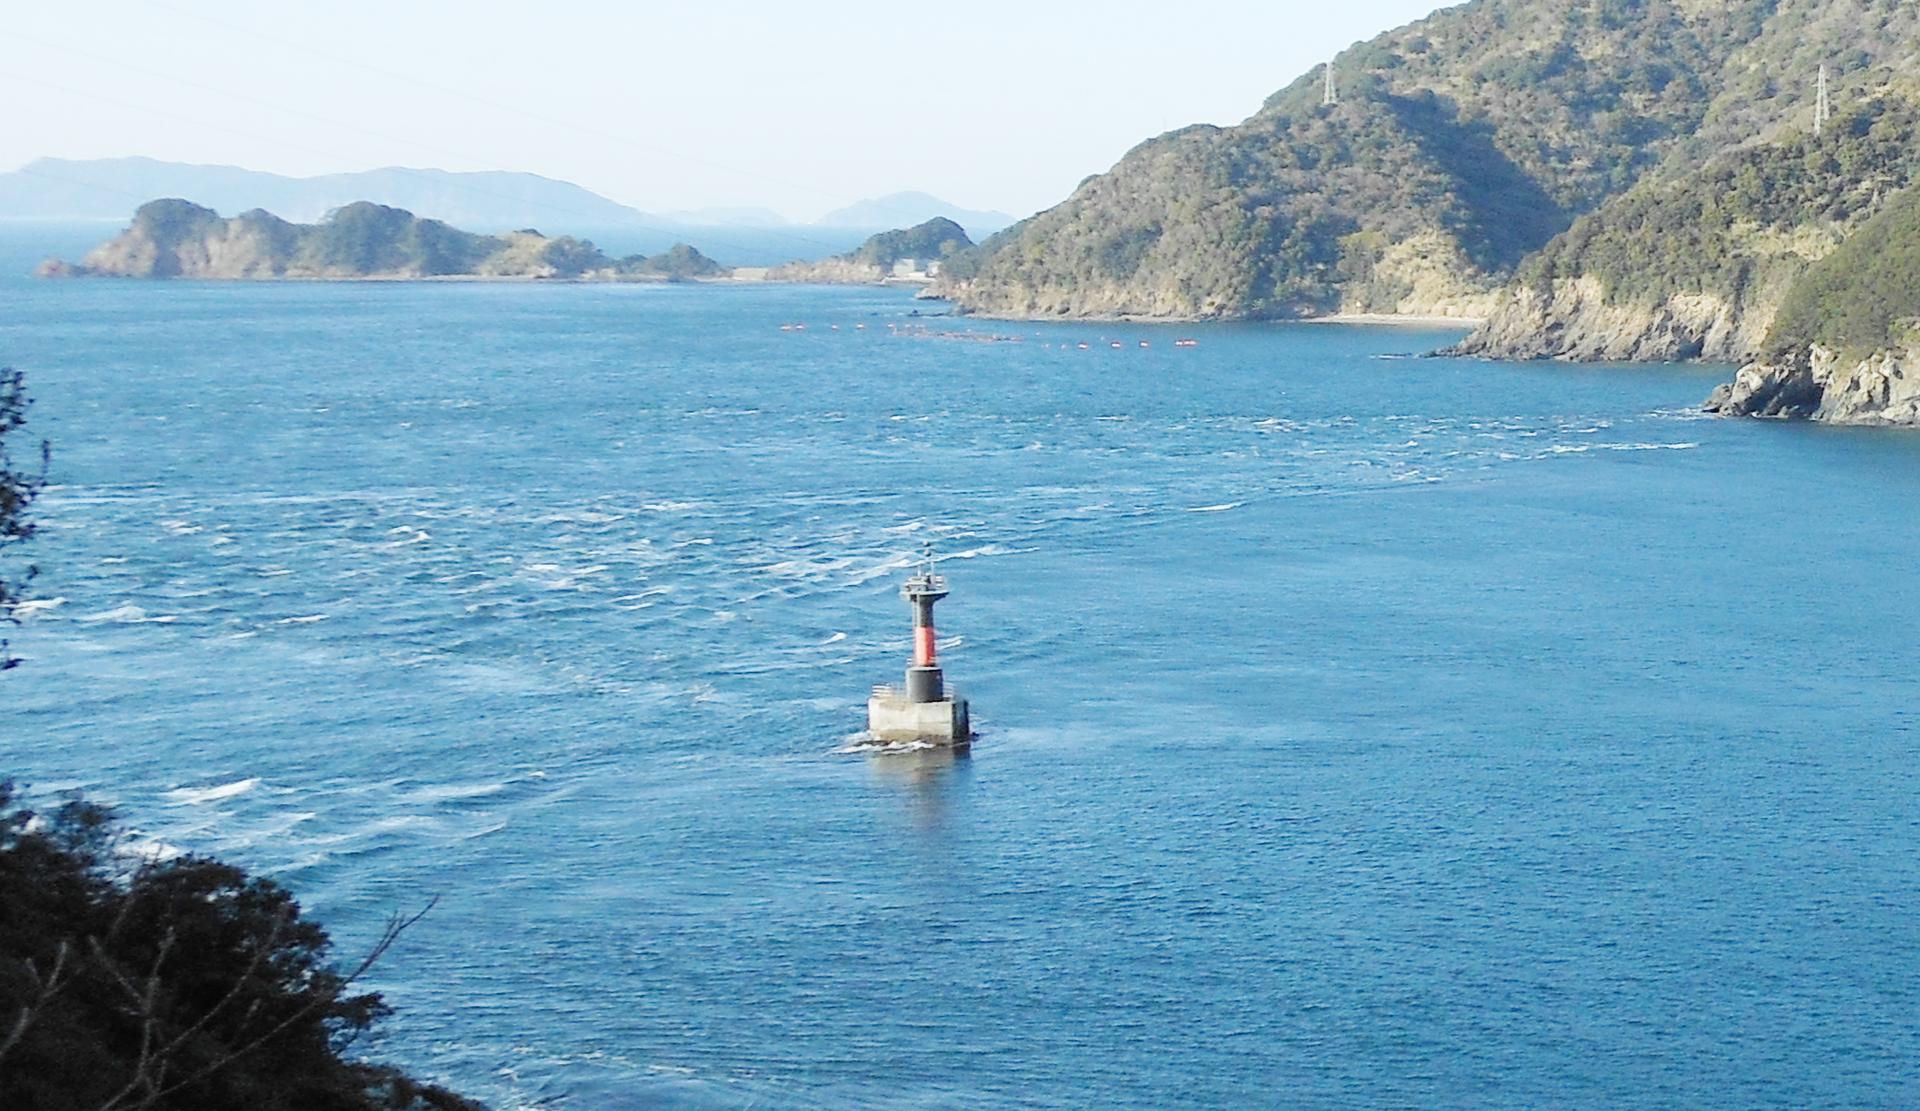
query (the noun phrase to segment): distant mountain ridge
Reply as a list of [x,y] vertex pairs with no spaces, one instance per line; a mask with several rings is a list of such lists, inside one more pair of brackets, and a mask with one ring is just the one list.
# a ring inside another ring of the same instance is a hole
[[669,231],[688,228],[802,229],[812,227],[876,230],[907,227],[944,215],[984,236],[1015,222],[1003,213],[966,210],[918,191],[865,200],[827,214],[812,224],[794,223],[766,208],[712,208],[681,212],[651,213],[624,205],[573,184],[533,174],[498,171],[462,172],[399,167],[299,178],[230,166],[186,164],[139,157],[94,160],[40,159],[18,170],[0,175],[0,219],[119,219],[140,204],[158,197],[182,197],[231,215],[260,207],[295,222],[316,223],[332,210],[363,199],[487,233],[536,226],[576,230],[643,226]]
[[13,173],[0,174],[0,218],[77,219],[121,219],[136,206],[158,197],[183,197],[228,214],[263,208],[294,222],[315,223],[335,208],[365,200],[486,232],[536,225],[599,227],[648,222],[649,215],[569,183],[525,173],[491,172],[456,173],[432,169],[391,168],[299,178],[227,166],[194,165],[134,157],[83,161],[40,159]]
[[866,200],[830,212],[813,221],[815,225],[834,227],[897,229],[920,225],[937,218],[943,218],[961,226],[972,236],[984,237],[1014,224],[1016,217],[996,211],[966,210],[925,193],[908,191]]

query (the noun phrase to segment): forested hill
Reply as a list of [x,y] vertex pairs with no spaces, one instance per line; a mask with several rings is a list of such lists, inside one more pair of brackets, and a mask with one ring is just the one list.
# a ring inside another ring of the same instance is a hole
[[1748,359],[1767,350],[1778,310],[1814,264],[1828,255],[1920,175],[1920,111],[1901,95],[1861,96],[1822,128],[1821,134],[1786,132],[1769,142],[1735,148],[1677,180],[1647,182],[1586,216],[1524,263],[1516,287],[1498,304],[1490,320],[1458,347],[1460,353],[1512,358],[1549,357],[1602,360]]
[[[1881,132],[1857,137],[1877,160],[1870,176],[1881,196],[1907,182],[1901,160],[1882,157],[1915,88],[1915,5],[1887,0],[1475,0],[1358,45],[1333,60],[1335,103],[1326,103],[1324,66],[1304,75],[1237,127],[1192,127],[1145,142],[1058,206],[996,236],[949,266],[936,292],[954,298],[960,311],[998,315],[1286,318],[1344,311],[1494,315],[1535,340],[1525,354],[1576,354],[1579,329],[1516,290],[1585,290],[1589,308],[1647,299],[1659,281],[1635,268],[1664,266],[1667,256],[1638,239],[1632,220],[1607,221],[1614,202],[1646,207],[1744,151],[1782,143],[1789,156],[1754,156],[1754,171],[1788,192],[1859,187],[1868,176],[1812,181],[1784,164],[1825,165],[1801,140],[1811,132],[1817,69],[1829,68],[1837,123]],[[1779,258],[1775,236],[1794,240],[1803,224],[1795,216],[1741,242]],[[1609,275],[1631,269],[1633,281],[1613,284],[1588,267],[1587,248],[1601,249]],[[1871,188],[1846,219],[1865,219],[1877,205]],[[1633,330],[1648,319],[1607,322],[1600,313],[1586,323]],[[1675,354],[1699,353],[1687,340],[1671,347]],[[1571,227],[1581,241],[1550,242]]]
[[[1775,315],[1807,270],[1876,215],[1920,174],[1920,6],[1889,0],[1773,3],[1760,35],[1732,55],[1716,81],[1717,92],[1700,129],[1661,170],[1585,218],[1521,269],[1520,280],[1460,351],[1502,357],[1746,360],[1767,351]],[[1816,95],[1822,66],[1827,70],[1831,115],[1815,129]]]
[[1136,315],[1154,317],[1290,317],[1353,310],[1480,314],[1523,259],[1580,215],[1628,187],[1680,150],[1705,122],[1717,75],[1735,51],[1756,37],[1772,5],[1764,0],[1475,0],[1356,46],[1333,60],[1336,103],[1325,103],[1324,68],[1305,74],[1238,127],[1190,127],[1141,144],[1108,173],[1088,180],[1065,202],[985,242],[970,267],[949,265],[944,291],[965,311],[1002,315]]

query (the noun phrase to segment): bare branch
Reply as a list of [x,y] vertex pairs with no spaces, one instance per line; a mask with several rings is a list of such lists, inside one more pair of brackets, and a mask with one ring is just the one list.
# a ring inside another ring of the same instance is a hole
[[[203,1080],[311,1016],[312,1012],[332,999],[335,993],[315,996],[281,1021],[251,1040],[230,1050],[198,1070],[163,1087],[154,1087],[139,1103],[128,1105],[133,1111],[151,1106],[159,1100],[187,1086]],[[344,989],[362,978],[385,954],[406,930],[426,916],[440,901],[436,896],[417,913],[403,918],[398,912],[391,917],[375,944],[351,974],[340,980],[338,989]],[[119,1100],[131,1092],[132,1084],[103,1106],[99,1111],[120,1111]],[[230,992],[192,1028],[200,1029],[234,994]],[[169,1056],[187,1039],[184,1035],[167,1048]],[[269,952],[272,946],[263,946],[256,954],[256,963],[249,968],[256,968],[260,953]]]
[[[96,939],[91,939],[97,956],[127,991],[134,992],[141,1023],[140,1047],[133,1076],[121,1090],[102,1106],[102,1111],[109,1111],[120,1106],[122,1100],[144,1086],[149,1094],[134,1107],[148,1106],[157,1098],[156,1089],[165,1073],[166,1061],[163,1055],[155,1053],[153,1045],[159,1024],[158,1005],[160,990],[160,971],[177,937],[176,930],[170,926],[160,945],[148,975],[144,992],[134,988]],[[158,1075],[150,1076],[150,1070],[158,1069]]]
[[29,977],[38,987],[37,998],[22,1007],[21,1013],[4,1039],[0,1041],[0,1059],[19,1043],[37,1015],[72,978],[62,979],[69,951],[69,942],[62,938],[57,947],[53,967],[45,981],[41,980],[36,966],[30,957],[24,963]]

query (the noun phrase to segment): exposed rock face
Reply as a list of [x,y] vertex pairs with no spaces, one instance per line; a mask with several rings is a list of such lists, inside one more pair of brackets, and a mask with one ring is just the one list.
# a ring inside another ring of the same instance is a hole
[[1586,276],[1555,280],[1549,290],[1523,286],[1501,296],[1487,322],[1461,342],[1441,353],[1508,359],[1557,359],[1575,361],[1671,361],[1697,359],[1736,361],[1751,357],[1764,339],[1778,304],[1744,307],[1710,293],[1679,293],[1628,304],[1610,302],[1598,278]]
[[94,249],[72,272],[77,275],[108,275],[142,277],[255,278],[279,276],[285,270],[293,238],[293,226],[261,210],[251,211],[229,221],[221,219],[214,211],[181,200],[162,200],[142,207],[127,233]]
[[1364,280],[1345,285],[1338,311],[1345,313],[1368,313],[1486,319],[1501,301],[1501,294],[1487,287],[1478,270],[1449,236],[1429,230],[1375,250]]
[[877,264],[857,261],[851,258],[836,256],[814,262],[794,261],[769,269],[765,277],[766,281],[826,284],[850,284],[859,285],[882,284],[889,274]]
[[1820,407],[1823,388],[1813,379],[1808,366],[1799,360],[1772,364],[1752,363],[1739,369],[1733,382],[1717,386],[1703,406],[1706,411],[1728,415],[1785,418],[1809,418]]
[[1908,348],[1865,356],[1850,355],[1817,344],[1771,363],[1753,363],[1740,368],[1734,382],[1717,387],[1705,404],[1706,411],[1730,415],[1801,418],[1836,424],[1920,426],[1920,350]]
[[462,276],[523,279],[684,280],[725,276],[726,270],[684,243],[659,256],[610,259],[587,241],[567,236],[548,237],[529,229],[496,237],[471,234],[402,210],[363,202],[345,206],[318,225],[292,224],[260,209],[225,220],[212,210],[181,199],[163,199],[141,206],[126,232],[90,252],[79,265],[49,259],[36,271],[40,276],[229,279],[409,279]]
[[[1789,305],[1813,288],[1842,283],[1889,247],[1886,214],[1901,211],[1920,176],[1920,105],[1895,91],[1881,90],[1842,113],[1820,136],[1798,132],[1726,153],[1696,173],[1636,188],[1581,219],[1522,266],[1520,281],[1481,328],[1455,348],[1457,353],[1499,358],[1754,360],[1792,345],[1781,340],[1818,342],[1826,338],[1818,321],[1800,320],[1801,335],[1769,336]],[[1869,301],[1910,283],[1852,281]],[[1837,346],[1880,347],[1877,338],[1860,337]],[[1853,246],[1862,233],[1870,244]]]

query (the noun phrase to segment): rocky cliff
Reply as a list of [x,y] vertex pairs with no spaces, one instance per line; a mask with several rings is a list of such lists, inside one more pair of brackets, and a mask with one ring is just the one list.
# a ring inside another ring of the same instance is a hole
[[530,229],[499,236],[476,235],[393,208],[360,201],[337,210],[319,225],[293,224],[260,209],[229,218],[183,199],[162,199],[141,206],[126,232],[94,249],[78,265],[50,259],[40,267],[40,276],[235,279],[411,279],[458,276],[527,279],[624,280],[683,280],[724,276],[726,270],[684,244],[655,257],[609,258],[588,241],[567,236],[549,237]]
[[1465,340],[1442,353],[1517,359],[1558,358],[1579,361],[1671,361],[1698,358],[1736,359],[1757,348],[1771,319],[1770,312],[1742,312],[1746,306],[1719,295],[1674,293],[1624,304],[1611,301],[1601,280],[1585,276],[1555,280],[1545,287],[1525,286],[1496,297],[1489,318]]
[[1816,344],[1781,361],[1752,363],[1739,369],[1733,382],[1718,386],[1704,406],[1711,413],[1762,417],[1804,418],[1836,424],[1920,426],[1920,349],[1909,347],[1859,357]]
[[1847,424],[1920,424],[1920,189],[1909,189],[1885,201],[1878,212],[1822,258],[1807,265],[1781,300],[1757,359],[1738,370],[1734,381],[1716,389],[1705,405],[1711,411],[1735,415],[1798,417]]
[[1895,85],[1855,89],[1853,102],[1822,127],[1821,134],[1794,132],[1720,154],[1700,168],[1668,179],[1648,181],[1581,219],[1521,266],[1516,285],[1502,295],[1491,317],[1452,353],[1504,358],[1616,359],[1749,361],[1761,355],[1774,319],[1800,279],[1920,178],[1920,111]]

